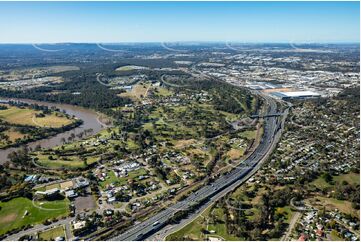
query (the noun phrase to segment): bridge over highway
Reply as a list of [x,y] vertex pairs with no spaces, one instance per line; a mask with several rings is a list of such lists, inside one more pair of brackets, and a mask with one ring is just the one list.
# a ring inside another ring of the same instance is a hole
[[254,119],[259,118],[274,117],[282,116],[284,114],[282,113],[269,113],[271,114],[261,115],[251,115],[250,118]]

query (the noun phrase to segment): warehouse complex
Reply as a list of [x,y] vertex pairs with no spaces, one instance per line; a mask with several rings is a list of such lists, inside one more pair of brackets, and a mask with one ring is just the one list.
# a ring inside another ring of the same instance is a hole
[[275,97],[283,100],[298,99],[315,98],[317,98],[321,96],[321,95],[315,92],[309,91],[295,91],[293,92],[272,92],[271,95],[275,96]]

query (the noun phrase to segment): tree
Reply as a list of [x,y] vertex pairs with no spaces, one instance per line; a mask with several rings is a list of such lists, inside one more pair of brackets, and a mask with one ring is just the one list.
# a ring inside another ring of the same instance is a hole
[[322,176],[324,180],[328,183],[331,183],[333,181],[333,177],[328,173],[324,173]]

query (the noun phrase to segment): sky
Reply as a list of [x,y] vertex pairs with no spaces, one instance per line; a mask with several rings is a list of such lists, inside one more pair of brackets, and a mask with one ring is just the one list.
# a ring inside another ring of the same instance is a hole
[[249,42],[359,42],[360,34],[360,7],[359,2],[0,2],[0,43],[59,43],[64,42],[97,43],[140,42],[211,41]]

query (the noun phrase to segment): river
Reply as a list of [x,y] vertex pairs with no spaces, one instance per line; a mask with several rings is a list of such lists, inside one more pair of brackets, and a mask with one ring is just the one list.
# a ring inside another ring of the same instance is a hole
[[[71,130],[64,132],[48,138],[35,141],[26,144],[29,148],[33,148],[33,149],[39,145],[43,148],[51,148],[63,144],[62,140],[64,137],[65,141],[69,137],[74,133],[76,135],[86,130],[92,129],[94,131],[83,136],[83,138],[95,134],[101,130],[106,128],[106,125],[101,124],[98,118],[98,115],[95,111],[88,109],[72,105],[46,102],[27,99],[1,98],[0,100],[17,101],[23,102],[25,103],[43,105],[41,106],[55,107],[61,110],[64,110],[68,115],[73,115],[79,119],[83,120],[83,124],[80,126]],[[4,164],[3,163],[8,160],[8,154],[21,148],[21,147],[12,147],[4,149],[0,149],[0,164]],[[77,136],[75,139],[79,139]]]

